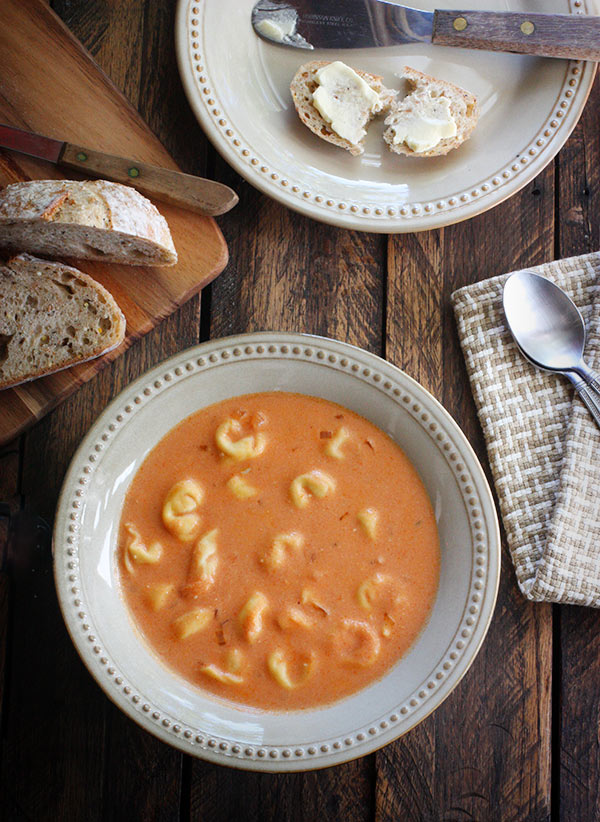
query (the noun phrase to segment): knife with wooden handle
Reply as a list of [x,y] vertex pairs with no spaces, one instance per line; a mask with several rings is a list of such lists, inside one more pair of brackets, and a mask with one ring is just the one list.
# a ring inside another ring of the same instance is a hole
[[447,10],[424,11],[384,0],[333,0],[294,0],[290,2],[259,0],[252,10],[252,24],[257,34],[264,39],[285,46],[308,49],[370,48],[419,42],[436,45],[595,61],[600,61],[600,17],[583,15]]
[[116,156],[60,141],[5,125],[0,125],[0,148],[6,148],[45,160],[62,167],[72,169],[83,174],[130,185],[150,197],[207,216],[216,216],[226,213],[238,203],[238,196],[232,189],[222,183]]

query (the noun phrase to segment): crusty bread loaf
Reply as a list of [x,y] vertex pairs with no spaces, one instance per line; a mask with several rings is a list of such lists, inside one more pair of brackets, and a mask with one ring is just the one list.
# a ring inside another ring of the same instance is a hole
[[[401,100],[393,102],[385,122],[388,127],[385,131],[383,137],[392,152],[414,157],[430,157],[444,155],[453,149],[457,148],[468,139],[477,123],[479,111],[475,96],[461,88],[446,81],[436,79],[405,65],[402,75],[408,82],[411,92]],[[456,136],[444,138],[435,146],[428,151],[416,152],[403,142],[394,146],[395,127],[407,113],[417,111],[427,97],[432,98],[445,97],[449,101],[451,113],[457,125]]]
[[177,256],[166,220],[149,200],[133,188],[102,180],[83,181],[47,180],[16,183],[7,186],[0,194],[0,249],[12,252],[26,252],[51,257],[97,260],[136,265],[162,266],[176,264]]
[[[313,94],[318,87],[315,76],[320,69],[330,64],[326,61],[313,61],[300,67],[293,79],[290,88],[297,113],[304,124],[321,139],[347,150],[354,156],[361,155],[364,151],[364,141],[356,145],[336,134],[327,123],[313,104]],[[365,111],[364,128],[375,115],[386,111],[390,106],[396,93],[384,87],[382,77],[359,70],[353,69],[380,97],[381,105],[377,112],[372,113]]]
[[60,263],[49,262],[27,255],[18,255],[0,267],[0,389],[50,373],[98,356],[112,349],[123,341],[125,333],[125,318],[110,293],[92,278],[76,269]]

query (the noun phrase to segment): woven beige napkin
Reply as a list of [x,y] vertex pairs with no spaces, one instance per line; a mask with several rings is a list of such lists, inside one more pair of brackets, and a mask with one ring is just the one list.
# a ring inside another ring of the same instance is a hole
[[[487,447],[505,529],[520,588],[529,599],[600,607],[600,431],[565,377],[548,374],[531,366],[520,354],[506,326],[502,305],[503,285],[509,275],[503,275],[459,289],[452,296],[461,343]],[[600,371],[600,252],[547,264],[530,269],[563,287],[583,313],[587,329],[586,359],[590,366]]]

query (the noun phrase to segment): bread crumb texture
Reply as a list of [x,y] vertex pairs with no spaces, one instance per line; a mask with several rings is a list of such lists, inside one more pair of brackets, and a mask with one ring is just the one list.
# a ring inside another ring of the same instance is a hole
[[[345,149],[355,156],[364,154],[364,141],[354,144],[335,133],[317,110],[313,104],[313,95],[318,87],[316,76],[319,70],[329,65],[329,61],[313,61],[300,67],[293,79],[290,88],[296,110],[302,122],[315,134],[322,139],[337,146]],[[380,97],[380,105],[374,114],[365,109],[362,127],[366,127],[374,115],[387,111],[394,99],[396,92],[389,90],[383,86],[383,78],[354,68],[354,70]]]
[[[431,157],[444,155],[457,148],[469,138],[478,121],[479,111],[476,97],[469,92],[448,82],[429,76],[405,65],[401,76],[409,83],[410,93],[399,101],[393,103],[385,122],[388,127],[384,133],[383,137],[392,152],[414,157]],[[449,101],[450,112],[456,124],[456,134],[451,137],[442,138],[434,147],[426,151],[415,152],[404,142],[394,143],[396,128],[406,123],[407,119],[414,116],[427,107],[427,102],[444,97]]]
[[123,341],[125,334],[125,319],[111,294],[91,277],[72,267],[35,258],[29,255],[18,255],[0,267],[0,389],[53,372],[98,356],[109,351]]
[[51,257],[64,257],[143,265],[174,265],[177,261],[177,255],[167,222],[151,202],[133,187],[101,180],[76,181],[56,180],[44,180],[15,183],[7,186],[0,194],[0,248],[16,252],[24,251]]

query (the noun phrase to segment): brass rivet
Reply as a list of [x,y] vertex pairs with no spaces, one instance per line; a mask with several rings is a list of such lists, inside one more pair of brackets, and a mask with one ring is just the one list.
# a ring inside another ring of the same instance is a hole
[[135,167],[132,167],[128,169],[128,173],[130,177],[134,178],[138,177],[140,173],[139,169]]
[[80,152],[76,154],[76,159],[81,162],[85,162],[88,158],[87,156],[84,152]]
[[535,28],[534,24],[530,21],[526,21],[521,24],[520,29],[522,33],[526,35],[530,35],[534,32]]
[[464,31],[467,27],[468,24],[466,19],[463,17],[457,17],[453,22],[453,28],[457,31]]

